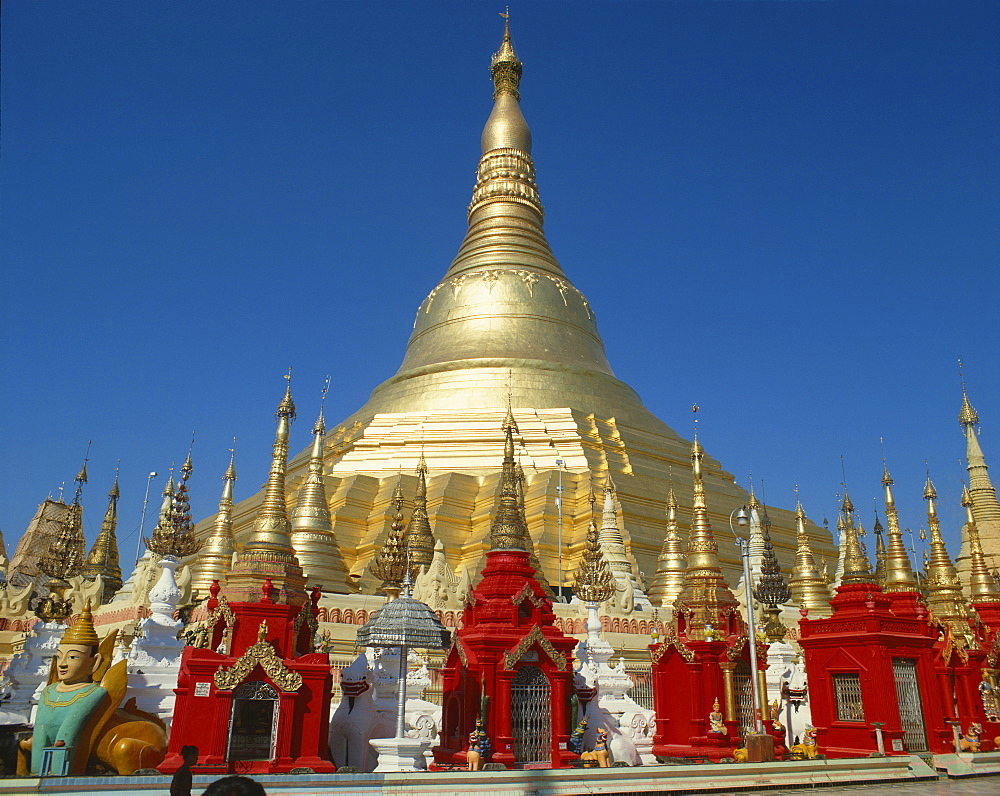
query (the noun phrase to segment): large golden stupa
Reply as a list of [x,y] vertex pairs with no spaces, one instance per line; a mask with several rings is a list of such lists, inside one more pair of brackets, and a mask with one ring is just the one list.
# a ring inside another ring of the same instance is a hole
[[[325,591],[374,590],[378,584],[366,568],[388,535],[395,511],[390,498],[401,478],[404,495],[412,505],[421,455],[427,464],[426,512],[451,568],[477,574],[489,545],[490,514],[497,490],[504,439],[502,424],[510,405],[518,428],[517,456],[525,474],[524,499],[528,525],[544,575],[552,585],[570,585],[584,547],[595,493],[612,477],[622,534],[636,576],[650,584],[667,526],[665,507],[671,486],[677,496],[679,528],[686,537],[692,509],[691,443],[648,411],[635,391],[616,378],[608,362],[591,305],[567,277],[546,242],[528,126],[519,107],[520,64],[507,25],[500,50],[493,56],[494,106],[482,134],[482,154],[468,215],[468,229],[455,259],[418,308],[413,330],[398,372],[375,389],[365,405],[288,463],[288,507],[295,510],[301,487],[320,471],[330,518],[319,507],[292,540],[310,585],[319,582]],[[726,542],[730,512],[750,499],[718,462],[706,454],[703,465],[706,504],[719,536],[722,564],[731,583],[738,578],[737,547]],[[773,507],[770,511],[774,548],[787,574],[796,551],[795,515]],[[231,519],[238,543],[246,537],[262,498],[259,494],[234,506]],[[816,556],[837,560],[829,534],[809,522],[808,535]],[[678,396],[678,409],[684,412],[695,387]],[[207,518],[198,530],[207,534],[214,518]],[[310,483],[310,500],[315,500],[318,484]],[[315,452],[322,449],[322,471]]]

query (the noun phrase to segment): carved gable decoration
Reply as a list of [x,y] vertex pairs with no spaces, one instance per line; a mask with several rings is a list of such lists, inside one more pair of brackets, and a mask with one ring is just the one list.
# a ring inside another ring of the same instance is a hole
[[686,661],[692,662],[696,654],[684,644],[677,635],[673,627],[668,627],[666,633],[661,642],[656,648],[650,650],[651,660],[655,665],[666,653],[673,646],[677,651]]
[[457,653],[463,667],[468,667],[468,660],[466,651],[464,646],[456,633],[453,637],[454,641],[453,646]]
[[528,634],[524,636],[515,648],[504,653],[504,661],[506,669],[513,669],[533,644],[537,644],[541,649],[560,670],[565,670],[567,665],[566,657],[555,649],[541,631],[540,627],[536,624]]
[[512,601],[515,606],[519,606],[526,599],[530,601],[534,606],[539,607],[543,606],[543,601],[537,597],[532,590],[529,582],[526,582],[522,588],[512,599]]
[[214,627],[220,620],[224,621],[226,628],[233,628],[236,622],[236,618],[228,603],[227,599],[223,594],[219,599],[217,608],[211,612],[206,624],[206,627],[210,634]]
[[266,629],[266,622],[262,622],[259,640],[251,646],[230,667],[220,667],[215,673],[213,678],[217,688],[221,690],[231,690],[241,684],[258,664],[272,681],[283,691],[289,692],[296,691],[302,686],[302,675],[285,667],[272,644],[262,638]]
[[302,606],[301,610],[294,620],[293,625],[293,630],[297,635],[304,623],[310,628],[311,634],[311,638],[314,640],[319,629],[317,620],[312,611],[312,604],[307,600]]
[[952,656],[957,653],[963,665],[968,664],[969,656],[966,639],[962,636],[957,636],[950,626],[946,629],[945,640],[941,653],[942,662],[946,665],[950,665]]

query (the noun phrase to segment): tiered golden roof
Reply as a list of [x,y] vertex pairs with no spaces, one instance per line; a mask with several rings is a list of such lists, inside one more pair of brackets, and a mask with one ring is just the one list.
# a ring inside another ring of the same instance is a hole
[[117,505],[120,495],[118,475],[116,471],[115,479],[109,494],[109,503],[102,524],[101,530],[90,551],[81,572],[86,579],[94,579],[100,574],[103,584],[102,603],[108,603],[123,584],[116,537],[117,517]]
[[673,489],[671,486],[666,503],[667,530],[658,560],[657,572],[648,593],[650,600],[661,607],[670,609],[683,589],[686,566],[686,559],[683,542],[680,535],[677,517],[678,503]]
[[887,521],[886,575],[883,590],[891,593],[918,592],[918,585],[902,537],[892,488],[894,483],[887,469],[884,466],[882,484],[885,491],[885,510]]
[[514,447],[513,436],[518,430],[512,411],[509,407],[502,427],[505,435],[504,454],[498,495],[490,529],[491,550],[517,550],[526,552],[525,539],[528,533],[526,522],[518,498],[518,488],[514,455]]
[[224,484],[218,507],[218,512],[193,569],[192,589],[201,596],[207,595],[214,579],[218,580],[220,584],[224,584],[232,567],[234,553],[236,548],[232,525],[233,495],[234,483],[237,478],[235,468],[235,449],[232,449],[230,462],[223,477]]
[[324,592],[348,593],[352,590],[349,584],[348,575],[332,525],[323,474],[323,441],[326,429],[322,406],[312,431],[313,441],[306,478],[298,490],[297,499],[290,518],[290,542],[308,583],[319,585]]
[[75,478],[76,488],[73,502],[68,506],[64,522],[51,546],[43,552],[38,562],[38,570],[63,585],[70,578],[80,573],[81,569],[85,562],[85,540],[82,521],[82,488],[88,482],[87,467],[87,458]]
[[574,587],[574,592],[577,598],[584,602],[600,603],[610,598],[614,592],[614,578],[603,553],[599,541],[599,534],[596,524],[592,518],[588,529],[586,545]]
[[806,528],[806,517],[801,502],[797,501],[795,514],[797,531],[797,549],[795,562],[789,584],[792,602],[802,608],[807,609],[814,618],[829,615],[830,611],[829,601],[831,597],[827,583],[817,567],[809,541]]
[[201,543],[196,537],[191,519],[189,490],[187,484],[193,470],[191,450],[181,468],[181,478],[174,493],[168,523],[159,523],[147,543],[148,549],[160,556],[169,556],[179,559],[194,555],[201,549]]
[[388,536],[376,556],[369,565],[369,569],[374,577],[381,579],[380,591],[384,592],[390,600],[398,596],[401,590],[407,567],[407,557],[404,538],[405,523],[402,511],[404,502],[401,484],[397,484],[390,501],[396,512]]
[[306,600],[305,578],[291,546],[290,525],[286,504],[285,482],[290,426],[295,414],[288,375],[288,385],[276,413],[277,429],[272,451],[272,460],[262,503],[255,519],[250,536],[240,553],[227,581],[225,593],[230,602],[259,600],[265,578],[270,578],[274,588],[272,599],[292,605],[301,605]]
[[411,565],[417,568],[429,566],[433,558],[435,543],[427,511],[427,479],[428,467],[422,453],[417,468],[417,484],[412,514],[405,536],[405,546]]
[[975,518],[973,512],[973,500],[969,487],[964,487],[962,497],[962,503],[966,511],[966,521],[965,530],[970,543],[970,576],[969,589],[971,597],[970,603],[1000,603],[1000,590],[987,566]]
[[927,602],[932,615],[945,625],[957,625],[964,631],[967,618],[967,612],[957,571],[948,554],[940,530],[940,523],[936,509],[937,494],[928,474],[923,496],[927,503],[927,513],[930,536],[929,544],[930,554],[926,568],[928,593]]

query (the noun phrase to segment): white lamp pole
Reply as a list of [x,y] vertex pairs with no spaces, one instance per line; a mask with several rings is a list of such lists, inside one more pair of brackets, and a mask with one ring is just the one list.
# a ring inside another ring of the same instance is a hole
[[143,540],[144,523],[148,504],[150,486],[152,479],[158,476],[158,472],[150,472],[147,477],[147,483],[145,491],[144,501],[139,528],[135,566],[138,566],[139,560],[141,556],[141,551]]
[[762,734],[763,730],[758,691],[758,666],[756,644],[754,609],[749,557],[750,553],[750,543],[738,535],[733,525],[734,516],[738,526],[745,527],[749,525],[749,516],[745,507],[741,507],[731,512],[729,520],[730,527],[736,540],[736,544],[741,553],[747,609],[747,624],[751,666],[751,688],[755,733]]

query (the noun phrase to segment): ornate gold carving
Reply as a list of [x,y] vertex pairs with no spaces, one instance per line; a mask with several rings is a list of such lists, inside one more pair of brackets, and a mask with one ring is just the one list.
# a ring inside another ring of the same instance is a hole
[[692,662],[695,657],[694,651],[687,647],[677,635],[674,626],[667,626],[661,642],[655,649],[650,650],[651,660],[654,664],[660,660],[670,647],[674,647],[681,656],[688,662]]
[[317,619],[313,614],[311,601],[307,601],[302,607],[299,613],[296,617],[293,623],[293,631],[297,634],[304,624],[309,627],[311,635],[311,639],[314,639],[319,629]]
[[539,626],[535,625],[513,650],[504,653],[504,661],[506,669],[512,669],[533,644],[537,644],[556,665],[559,670],[564,670],[567,665],[565,656],[556,650],[542,632]]
[[454,636],[454,647],[463,666],[464,667],[468,667],[468,661],[467,654],[463,644],[456,633]]
[[234,627],[236,622],[236,617],[229,605],[227,599],[224,595],[219,597],[218,604],[216,608],[211,612],[206,624],[207,631],[211,632],[214,627],[220,620],[224,620],[226,628],[230,629]]
[[[272,644],[264,639],[249,647],[230,667],[220,667],[215,673],[213,678],[217,688],[221,690],[231,690],[242,683],[258,663],[268,676],[282,691],[289,692],[297,691],[302,685],[302,678],[300,674],[287,669],[278,656]],[[266,622],[262,622],[259,636],[266,632]]]
[[512,602],[515,606],[519,606],[527,598],[531,603],[537,607],[541,607],[544,603],[544,601],[536,597],[531,587],[529,582],[525,582],[525,583],[521,590],[512,598]]

